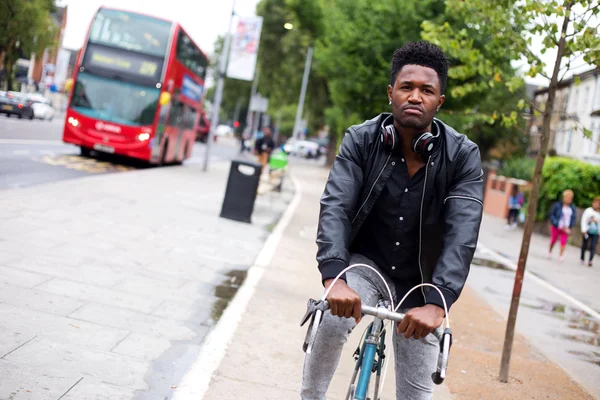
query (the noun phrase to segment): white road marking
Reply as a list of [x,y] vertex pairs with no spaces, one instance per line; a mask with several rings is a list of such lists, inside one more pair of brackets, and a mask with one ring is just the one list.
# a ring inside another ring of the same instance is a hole
[[65,145],[67,144],[59,140],[37,140],[31,139],[33,140],[19,139],[0,139],[0,144],[4,144],[27,145]]

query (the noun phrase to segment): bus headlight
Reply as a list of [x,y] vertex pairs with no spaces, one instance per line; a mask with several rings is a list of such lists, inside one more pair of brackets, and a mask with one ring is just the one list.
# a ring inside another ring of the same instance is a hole
[[76,127],[79,125],[79,121],[76,118],[70,117],[69,116],[68,121],[72,126]]
[[143,141],[145,141],[149,139],[150,138],[150,134],[148,133],[142,133],[138,135],[138,140]]

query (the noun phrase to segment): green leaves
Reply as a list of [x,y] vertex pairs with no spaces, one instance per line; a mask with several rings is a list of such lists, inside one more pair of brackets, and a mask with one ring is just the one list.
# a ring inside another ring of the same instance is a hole
[[578,160],[559,157],[551,157],[546,160],[543,170],[543,185],[540,192],[540,199],[537,210],[537,219],[542,220],[547,218],[547,214],[554,202],[560,199],[561,192],[568,188],[573,190],[575,194],[574,203],[577,207],[586,207],[590,206],[594,197],[600,194],[600,167]]
[[12,67],[21,53],[28,57],[30,53],[35,53],[40,57],[44,49],[54,41],[59,28],[54,22],[50,13],[56,10],[53,0],[2,0],[0,4],[0,53],[4,53],[4,66],[7,71],[6,77],[10,80]]

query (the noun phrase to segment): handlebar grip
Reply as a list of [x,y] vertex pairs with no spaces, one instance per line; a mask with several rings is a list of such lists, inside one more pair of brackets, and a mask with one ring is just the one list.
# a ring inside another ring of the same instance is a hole
[[441,373],[437,371],[432,374],[432,379],[434,383],[434,384],[439,385],[443,383],[444,379],[445,378],[441,377]]
[[449,353],[452,342],[452,333],[450,329],[446,328],[443,333],[440,342],[440,352],[438,356],[438,360],[437,367],[436,371],[432,375],[432,379],[435,385],[439,385],[443,382],[446,376],[447,367],[448,363]]

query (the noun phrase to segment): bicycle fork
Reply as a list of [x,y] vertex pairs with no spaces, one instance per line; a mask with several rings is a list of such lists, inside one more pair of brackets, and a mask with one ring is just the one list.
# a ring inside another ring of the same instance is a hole
[[[383,322],[377,318],[373,322],[367,329],[366,338],[363,343],[357,358],[356,359],[355,369],[352,376],[351,381],[346,397],[347,400],[366,400],[371,376],[372,372],[377,372],[377,376],[375,386],[375,395],[374,400],[378,400],[379,385],[381,370],[384,360],[384,354],[385,332],[382,328]],[[375,355],[379,355],[376,367],[374,370]],[[354,385],[357,375],[359,374],[357,386]]]

